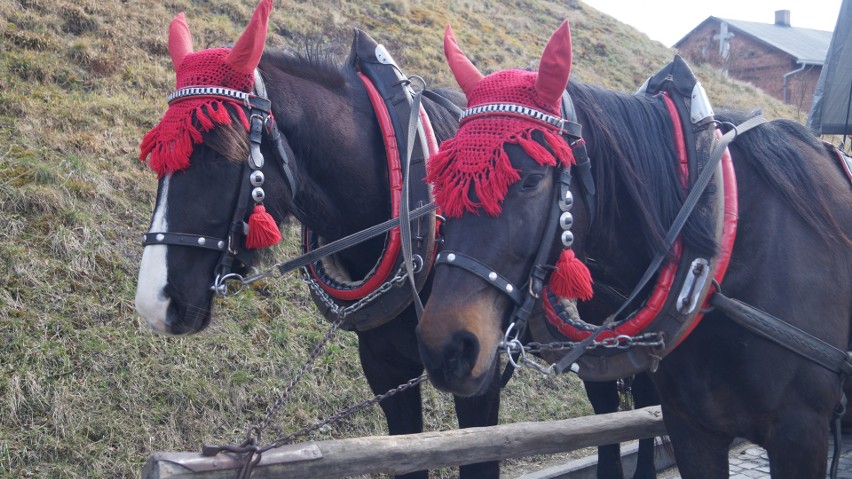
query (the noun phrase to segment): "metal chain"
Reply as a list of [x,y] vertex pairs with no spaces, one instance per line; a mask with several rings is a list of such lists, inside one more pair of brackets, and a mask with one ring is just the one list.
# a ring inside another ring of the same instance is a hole
[[398,270],[394,277],[385,282],[375,290],[371,292],[356,302],[346,307],[342,307],[336,303],[309,273],[305,267],[301,269],[303,280],[309,286],[312,291],[322,302],[333,313],[342,321],[347,316],[363,308],[383,295],[396,286],[400,286],[407,278],[405,268],[403,264]]
[[[569,351],[575,348],[579,342],[555,342],[547,343],[531,342],[523,346],[518,339],[504,340],[498,346],[499,352],[505,353],[510,364],[517,369],[528,366],[546,376],[553,376],[557,374],[556,363],[548,366],[543,366],[527,357],[527,353],[535,353],[559,351]],[[590,343],[585,349],[588,350],[600,347],[607,348],[627,349],[633,347],[642,346],[656,348],[665,348],[665,340],[662,332],[648,332],[637,336],[619,335]],[[519,355],[517,359],[513,358],[513,354]]]
[[[297,384],[317,360],[334,334],[343,324],[346,316],[359,310],[378,298],[395,286],[400,286],[407,278],[404,265],[399,269],[394,277],[384,283],[378,288],[360,300],[345,308],[341,308],[310,275],[306,268],[302,268],[303,280],[331,311],[338,317],[321,340],[317,343],[309,354],[308,359],[302,364],[285,389],[268,411],[262,422],[256,426],[249,426],[243,443],[239,446],[228,445],[222,446],[205,445],[203,449],[204,455],[214,455],[220,451],[228,451],[248,454],[239,477],[250,477],[251,470],[259,461],[262,452],[288,443],[298,437],[306,435],[327,425],[332,424],[383,400],[413,387],[426,380],[425,374],[410,380],[384,393],[375,396],[350,407],[322,421],[280,438],[263,447],[257,447],[263,433],[277,415]],[[262,274],[240,281],[242,287],[266,275]]]
[[[306,268],[302,269],[303,279],[322,300],[338,317],[324,336],[311,352],[306,360],[291,380],[281,395],[269,410],[263,421],[257,426],[249,429],[245,443],[259,442],[263,432],[277,415],[286,400],[292,392],[296,385],[307,372],[317,359],[333,335],[341,326],[346,316],[362,308],[395,286],[402,284],[406,279],[405,268],[401,267],[393,278],[384,283],[380,287],[357,302],[345,308],[339,307],[310,275]],[[302,435],[330,422],[328,420],[307,431],[304,430],[289,436]],[[399,388],[390,391],[378,399],[374,398],[367,401],[380,400]],[[251,438],[252,429],[256,435],[256,439]],[[422,375],[418,383],[426,378]]]
[[[250,437],[250,432],[245,442],[239,446],[230,445],[218,446],[205,445],[202,449],[202,455],[211,457],[223,451],[231,452],[244,455],[242,459],[242,465],[237,475],[237,479],[249,479],[255,466],[261,461],[263,453],[269,450],[289,443],[298,437],[306,435],[325,426],[339,421],[355,413],[365,409],[387,398],[418,385],[427,379],[427,374],[412,379],[384,393],[352,406],[322,421],[280,438],[265,446],[261,447],[257,446],[257,441],[260,437],[254,438]],[[274,415],[271,411],[267,416],[267,420]],[[275,409],[280,408],[280,404],[276,403]],[[279,401],[284,398],[283,394]]]
[[[632,347],[642,346],[649,347],[663,347],[665,343],[662,332],[648,332],[637,336],[621,335],[615,336],[598,341],[594,341],[585,349],[605,348],[628,349]],[[579,343],[575,342],[553,342],[549,343],[529,342],[523,349],[529,353],[537,353],[549,351],[561,351],[573,349]]]
[[290,443],[295,438],[306,435],[319,429],[327,425],[335,423],[367,408],[374,405],[383,400],[418,385],[427,379],[427,375],[423,374],[420,376],[412,379],[382,394],[377,395],[371,398],[349,407],[334,415],[322,421],[280,438],[258,450],[261,452]]
[[[256,435],[257,441],[259,441],[263,432],[269,424],[278,414],[283,404],[302,377],[315,362],[333,335],[342,324],[342,317],[338,321],[334,322],[330,328],[319,342],[310,353],[308,358],[293,377],[284,391],[269,410],[265,418],[257,427],[253,428]],[[246,443],[250,442],[251,438],[247,436]]]

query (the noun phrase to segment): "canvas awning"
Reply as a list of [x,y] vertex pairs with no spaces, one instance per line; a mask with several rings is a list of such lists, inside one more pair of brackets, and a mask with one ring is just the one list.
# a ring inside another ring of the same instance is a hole
[[815,90],[812,107],[808,119],[808,125],[816,135],[831,134],[852,134],[852,0],[843,0],[831,42],[822,71]]

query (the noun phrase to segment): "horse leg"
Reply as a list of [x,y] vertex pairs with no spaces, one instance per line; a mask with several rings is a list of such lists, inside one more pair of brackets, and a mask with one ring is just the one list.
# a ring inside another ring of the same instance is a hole
[[687,417],[679,415],[675,410],[666,407],[664,402],[662,409],[664,422],[673,448],[677,465],[682,479],[727,479],[729,475],[728,453],[730,445],[734,438],[711,431]]
[[788,408],[788,412],[795,410],[795,412],[782,415],[776,430],[768,437],[764,445],[769,459],[772,479],[821,478],[826,477],[827,466],[829,425],[825,421],[825,415],[815,414],[808,414],[804,407],[794,408]]
[[[359,354],[366,379],[374,394],[382,394],[422,374],[423,367],[419,359],[414,331],[416,320],[412,315],[404,314],[383,325],[366,331],[359,331]],[[420,433],[423,429],[422,409],[420,384],[382,400],[379,404],[386,418],[389,434],[394,435]],[[418,471],[396,477],[400,479],[428,479],[428,471]]]
[[[498,424],[500,398],[499,361],[495,361],[492,378],[490,385],[486,393],[480,396],[466,397],[454,396],[455,408],[460,428],[492,426]],[[474,479],[483,478],[500,479],[500,465],[499,461],[469,464],[461,466],[459,471],[460,479]]]
[[[631,388],[635,409],[660,404],[658,393],[648,374],[643,373],[635,376],[632,382]],[[636,468],[632,479],[652,479],[656,478],[654,437],[640,440],[638,450]]]
[[[614,413],[618,410],[620,399],[615,381],[596,382],[584,381],[584,385],[590,402],[596,414]],[[597,479],[624,479],[619,444],[598,446]]]

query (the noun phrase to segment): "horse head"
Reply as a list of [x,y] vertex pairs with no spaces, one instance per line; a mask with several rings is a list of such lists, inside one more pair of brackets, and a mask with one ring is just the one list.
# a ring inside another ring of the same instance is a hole
[[[562,241],[569,240],[572,221],[580,230],[588,218],[581,212],[575,220],[568,211],[572,195],[563,172],[575,162],[571,149],[562,137],[560,102],[568,82],[571,60],[570,32],[566,21],[553,35],[542,54],[539,71],[506,70],[483,77],[461,51],[448,27],[444,42],[445,54],[458,82],[469,99],[457,137],[442,144],[440,152],[430,160],[428,181],[433,184],[436,201],[448,218],[444,228],[444,246],[438,259],[433,289],[418,328],[420,353],[433,384],[458,395],[476,395],[485,389],[514,308],[522,305],[533,281],[544,281],[552,268],[539,269],[539,274],[530,276],[542,256],[552,265],[558,255],[561,274],[550,274],[563,278],[579,269],[586,274],[583,284],[558,288],[562,294],[585,297],[591,295],[588,273]],[[551,225],[554,210],[568,235],[560,235]],[[582,247],[578,240],[573,249]]]
[[145,236],[135,302],[137,310],[156,332],[172,334],[194,333],[205,328],[211,320],[211,305],[215,290],[211,285],[222,285],[215,278],[243,272],[252,264],[257,249],[272,245],[281,238],[277,225],[285,218],[291,189],[285,170],[280,167],[281,157],[292,156],[288,145],[279,138],[274,148],[269,140],[272,122],[267,101],[252,94],[256,88],[255,70],[262,54],[272,1],[261,0],[249,24],[232,48],[216,48],[193,52],[191,35],[183,13],[176,15],[169,28],[169,50],[176,75],[176,90],[169,98],[169,106],[160,123],[142,138],[140,157],[159,175],[157,199],[149,231]]

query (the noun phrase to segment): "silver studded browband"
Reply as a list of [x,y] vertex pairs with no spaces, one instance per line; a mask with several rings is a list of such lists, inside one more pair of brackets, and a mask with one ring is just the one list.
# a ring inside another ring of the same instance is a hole
[[179,89],[171,93],[168,97],[168,104],[187,97],[198,96],[216,96],[229,98],[238,100],[247,105],[249,104],[250,94],[245,92],[222,87],[207,87],[196,86],[192,87],[187,87]]
[[466,109],[460,117],[460,123],[478,116],[483,116],[493,114],[504,114],[525,116],[544,123],[560,130],[564,129],[565,120],[559,117],[554,116],[532,108],[516,104],[501,103],[497,104],[486,104]]

